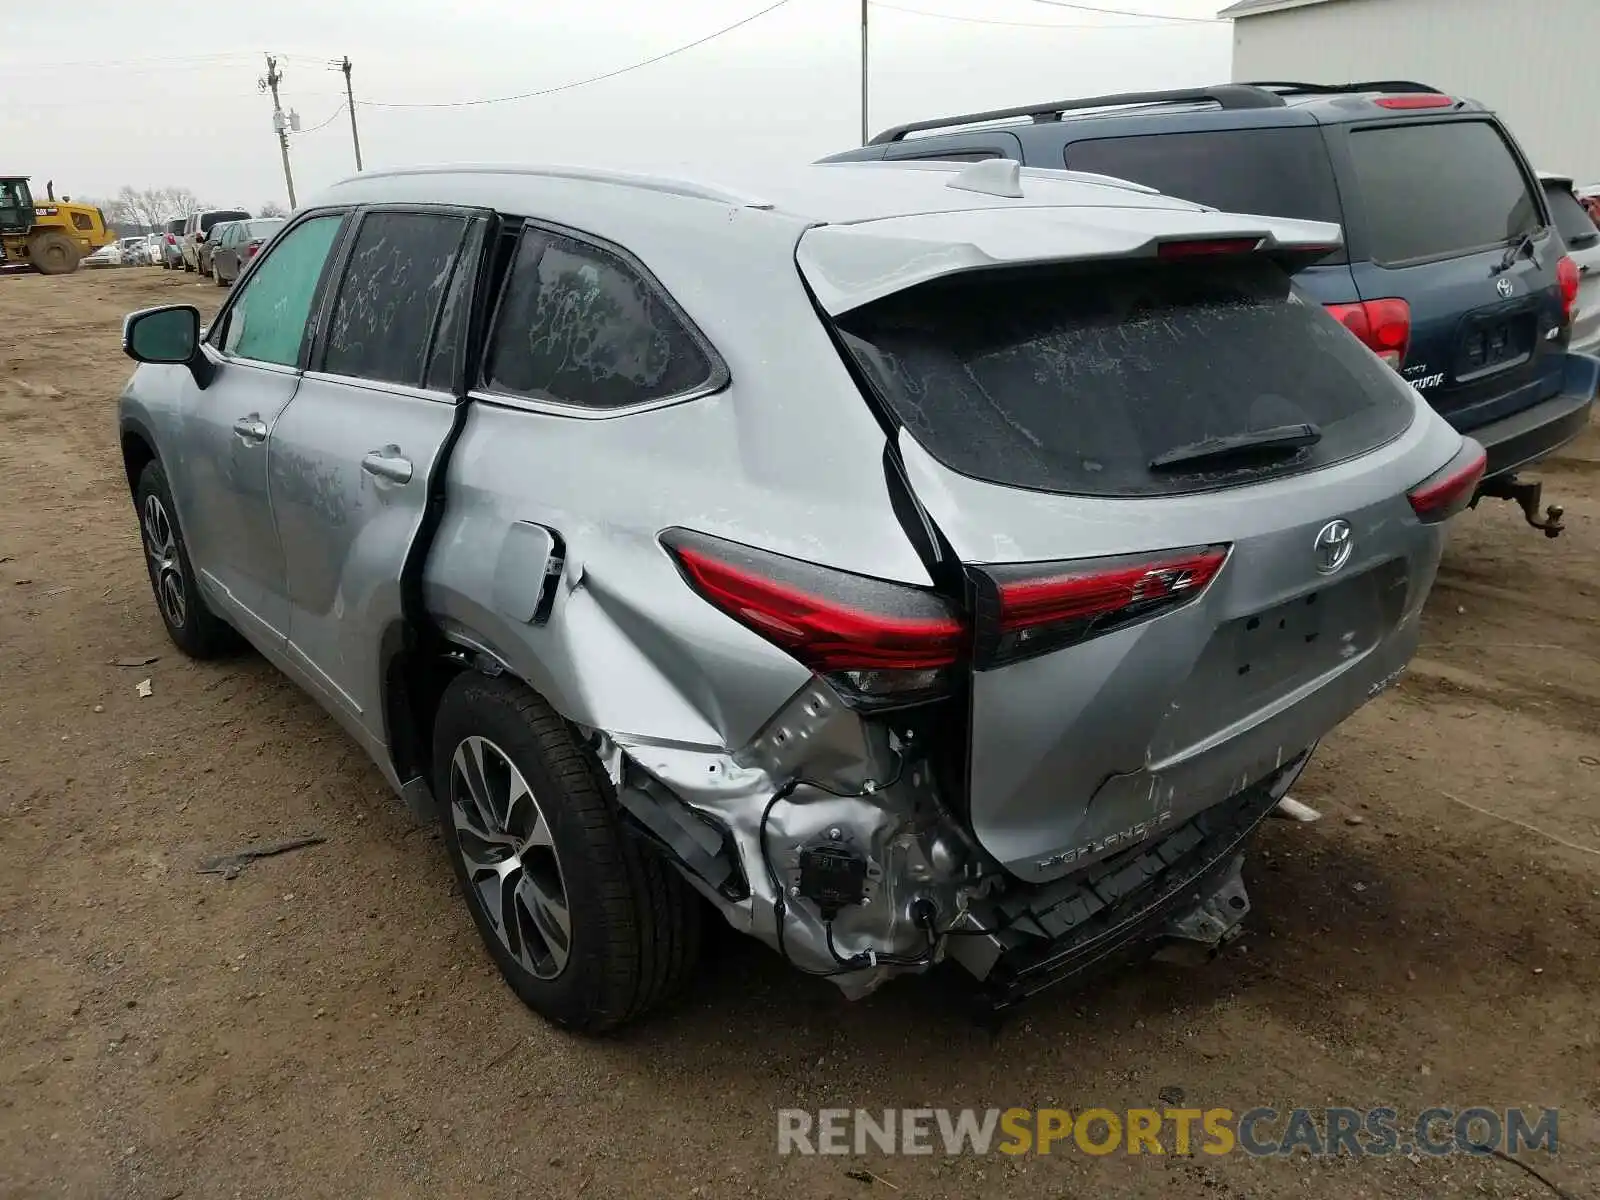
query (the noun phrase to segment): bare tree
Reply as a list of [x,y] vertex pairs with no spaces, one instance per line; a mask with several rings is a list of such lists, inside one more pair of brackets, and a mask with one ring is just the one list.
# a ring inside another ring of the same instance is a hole
[[141,225],[153,230],[169,219],[187,214],[199,208],[199,203],[192,192],[185,188],[171,187],[137,189],[125,184],[108,206],[101,205],[109,220]]
[[284,207],[275,201],[269,200],[260,206],[259,215],[264,218],[280,218],[288,215]]

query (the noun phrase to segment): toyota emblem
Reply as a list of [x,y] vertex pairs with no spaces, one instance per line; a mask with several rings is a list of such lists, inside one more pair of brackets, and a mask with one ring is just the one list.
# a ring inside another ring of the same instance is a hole
[[1353,531],[1349,523],[1341,518],[1326,523],[1319,531],[1313,544],[1318,573],[1329,575],[1336,573],[1347,563],[1354,549]]
[[1514,288],[1514,284],[1510,278],[1502,276],[1496,283],[1496,289],[1499,295],[1503,298],[1508,298],[1513,294]]

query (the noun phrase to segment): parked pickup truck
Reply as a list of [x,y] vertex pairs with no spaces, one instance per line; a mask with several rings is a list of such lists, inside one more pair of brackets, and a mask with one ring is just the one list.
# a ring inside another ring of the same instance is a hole
[[1213,211],[1136,185],[994,163],[806,166],[751,195],[691,182],[558,169],[369,171],[313,200],[247,265],[207,331],[187,305],[134,313],[123,338],[138,366],[120,401],[120,442],[157,604],[173,642],[200,658],[245,639],[327,707],[419,815],[436,821],[488,953],[527,1004],[561,1025],[602,1031],[642,1013],[689,977],[708,910],[851,995],[952,958],[1002,1007],[1135,948],[1221,946],[1250,910],[1240,868],[1249,835],[1280,802],[1323,735],[1396,678],[1412,654],[1449,518],[1471,501],[1486,458],[1334,316],[1294,293],[1290,272],[1339,251],[1336,225]]

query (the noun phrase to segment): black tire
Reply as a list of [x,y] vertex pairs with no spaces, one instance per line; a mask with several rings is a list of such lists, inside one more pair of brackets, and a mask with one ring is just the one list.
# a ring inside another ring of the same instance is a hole
[[[216,657],[238,648],[240,638],[231,626],[210,610],[198,588],[183,536],[178,526],[170,488],[160,463],[153,460],[143,468],[135,489],[134,500],[147,569],[158,610],[172,642],[186,655],[197,660]],[[171,550],[155,545],[160,523],[151,511],[152,502],[158,506],[170,531]],[[175,581],[181,593],[181,604],[174,604],[169,590]]]
[[196,268],[190,265],[186,256],[183,261],[183,270],[187,273],[193,273]]
[[77,269],[80,258],[78,245],[71,237],[58,230],[49,230],[34,235],[29,244],[30,263],[38,273],[46,275],[58,275],[70,273]]
[[[452,681],[443,694],[434,723],[434,788],[443,836],[459,886],[484,943],[509,985],[527,1006],[556,1025],[591,1034],[604,1033],[640,1017],[676,993],[692,974],[700,951],[704,910],[699,897],[681,876],[642,841],[625,831],[599,763],[579,744],[569,726],[542,698],[509,677],[490,678],[469,670]],[[566,962],[552,978],[541,978],[513,956],[469,877],[453,813],[455,790],[465,786],[453,764],[457,749],[471,737],[483,738],[504,754],[526,782],[549,829],[569,912],[570,938]]]

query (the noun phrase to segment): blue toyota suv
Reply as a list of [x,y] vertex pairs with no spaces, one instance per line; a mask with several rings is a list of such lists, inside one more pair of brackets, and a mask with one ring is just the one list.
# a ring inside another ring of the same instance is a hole
[[1478,495],[1516,500],[1530,524],[1554,538],[1561,530],[1561,507],[1541,508],[1541,486],[1515,475],[1581,433],[1589,419],[1600,374],[1600,359],[1567,352],[1579,285],[1578,267],[1565,254],[1536,174],[1504,124],[1482,106],[1411,81],[1374,81],[1339,85],[1269,82],[1094,97],[920,121],[886,130],[866,145],[822,161],[1012,159],[1024,165],[1116,176],[1218,209],[1333,222],[1345,230],[1342,251],[1296,273],[1302,295],[1322,303],[1458,429],[1485,445],[1489,464]]

